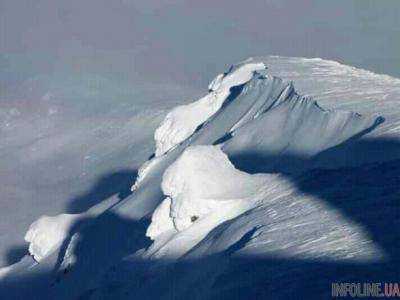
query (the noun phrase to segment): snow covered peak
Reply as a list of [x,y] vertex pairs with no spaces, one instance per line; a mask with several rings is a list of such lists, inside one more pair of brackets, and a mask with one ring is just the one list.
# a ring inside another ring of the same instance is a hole
[[[391,255],[391,248],[375,236],[387,228],[386,216],[391,216],[396,199],[392,196],[399,168],[390,162],[382,168],[378,164],[385,160],[400,159],[398,147],[392,146],[393,153],[381,153],[382,144],[375,144],[371,155],[362,146],[372,134],[390,133],[399,137],[399,82],[373,84],[375,79],[362,73],[334,74],[339,66],[317,60],[270,59],[277,62],[266,73],[264,64],[247,61],[216,77],[209,86],[210,93],[197,102],[174,109],[156,131],[157,155],[143,165],[133,194],[113,205],[102,216],[90,215],[90,222],[82,224],[73,236],[69,236],[71,215],[43,218],[33,224],[27,234],[31,252],[40,263],[25,272],[39,272],[51,265],[60,276],[54,286],[47,283],[43,293],[51,292],[59,299],[86,297],[89,290],[92,299],[160,299],[186,299],[204,281],[196,295],[201,299],[228,298],[243,284],[242,269],[249,270],[249,290],[262,288],[285,277],[296,280],[287,295],[297,294],[297,276],[309,282],[308,270],[326,274],[326,280],[344,264],[357,263],[356,268],[369,261],[377,265]],[[289,81],[300,74],[303,92],[324,98],[324,106],[348,110],[324,109],[309,97],[300,96]],[[380,106],[376,105],[377,86],[386,88]],[[282,76],[283,80],[268,73],[275,68],[287,68],[292,72],[271,73]],[[361,157],[366,162],[378,162],[372,166],[352,166]],[[64,259],[61,265],[52,265],[56,250]],[[280,298],[275,289],[265,291],[266,298]],[[378,213],[372,218],[378,203],[390,213]],[[59,249],[60,242],[66,238],[69,244],[65,249]],[[382,109],[386,121],[375,116]],[[231,92],[231,88],[244,83],[243,87]],[[323,281],[318,281],[318,288],[328,285]],[[360,105],[363,109],[363,115],[350,111],[358,111]],[[370,211],[366,219],[365,209],[358,209],[361,205]],[[145,225],[150,216],[152,220],[146,231]],[[369,96],[364,102],[365,90]]]
[[211,117],[214,113],[218,111],[230,94],[230,88],[241,85],[247,82],[253,77],[253,73],[258,70],[263,70],[267,68],[262,62],[254,63],[248,62],[232,67],[230,71],[226,74],[220,74],[210,83],[209,87],[210,93],[198,100],[189,104],[176,107],[171,111],[167,115],[155,132],[154,137],[156,144],[155,156],[160,156],[190,136],[197,128]]

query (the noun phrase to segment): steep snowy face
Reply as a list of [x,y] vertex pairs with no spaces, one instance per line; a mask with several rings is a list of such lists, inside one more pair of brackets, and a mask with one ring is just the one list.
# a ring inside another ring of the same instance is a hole
[[[362,115],[350,111],[328,110],[322,108],[310,98],[301,96],[296,93],[292,85],[290,84],[280,98],[284,100],[276,104],[250,122],[232,132],[233,137],[223,145],[223,149],[235,162],[242,169],[254,172],[289,172],[302,171],[306,168],[312,168],[311,159],[325,150],[340,144],[359,134],[373,129],[385,120],[381,117],[370,115]],[[317,167],[324,167],[325,163],[321,161]]]
[[160,205],[153,214],[152,222],[146,234],[154,239],[161,232],[170,229],[172,224],[177,231],[184,230],[196,222],[200,221],[213,212],[220,212],[222,217],[223,212],[229,209],[235,201],[241,201],[256,195],[265,182],[265,176],[261,175],[250,175],[236,169],[218,146],[193,146],[187,148],[183,153],[164,173],[162,183],[162,189],[164,194],[168,196]]
[[210,93],[198,100],[187,105],[178,106],[168,113],[164,120],[156,130],[154,136],[156,144],[155,156],[160,156],[190,136],[196,129],[200,125],[209,119],[214,113],[218,111],[224,102],[229,96],[232,87],[241,85],[249,81],[253,76],[254,71],[266,69],[264,63],[244,63],[231,68],[229,74],[220,74],[210,83],[209,87]]

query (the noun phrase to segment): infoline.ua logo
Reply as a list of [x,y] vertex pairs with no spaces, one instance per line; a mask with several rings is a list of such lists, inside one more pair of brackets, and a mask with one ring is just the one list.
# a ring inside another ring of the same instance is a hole
[[375,297],[379,298],[386,297],[400,297],[400,283],[389,283],[332,283],[332,297],[367,297]]

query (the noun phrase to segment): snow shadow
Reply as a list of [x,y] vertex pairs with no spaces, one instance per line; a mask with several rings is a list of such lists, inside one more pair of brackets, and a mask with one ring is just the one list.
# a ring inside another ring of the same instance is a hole
[[[66,213],[80,213],[85,211],[91,207],[116,194],[120,200],[122,200],[131,194],[131,187],[135,181],[137,176],[137,170],[123,169],[104,175],[103,174],[88,191],[70,200],[66,209]],[[6,265],[10,265],[16,263],[23,257],[28,254],[28,245],[26,244],[11,246],[7,251],[6,256]]]
[[[376,161],[388,160],[400,157],[398,146],[398,141],[385,138],[362,140],[360,138],[376,129],[376,128],[385,121],[383,117],[379,117],[372,126],[362,131],[349,139],[338,145],[327,149],[313,156],[309,157],[302,156],[295,154],[280,154],[276,155],[258,151],[243,151],[238,155],[228,155],[235,167],[250,174],[261,173],[278,173],[287,174],[290,178],[296,174],[301,174],[308,170],[318,168],[322,166],[328,169],[337,169],[343,166],[362,164],[367,162]],[[232,138],[232,135],[226,135],[225,140]]]
[[[277,157],[255,156],[257,164],[244,164],[251,161],[251,157],[230,157],[235,166],[247,172],[254,173],[261,168],[269,169],[271,173],[283,173],[294,183],[299,191],[309,195],[317,196],[321,201],[325,201],[328,205],[337,209],[351,220],[363,226],[368,231],[372,238],[390,257],[395,258],[400,248],[400,239],[396,239],[400,234],[400,140],[390,139],[375,138],[362,140],[351,140],[335,147],[329,149],[309,160],[301,157],[291,156]],[[305,166],[310,165],[326,164],[328,168],[317,168],[301,173],[288,171],[288,165]],[[343,165],[350,165],[350,167],[343,167]],[[272,164],[274,160],[279,162]]]
[[[246,170],[254,173],[265,166],[275,173],[284,173],[296,186],[300,193],[316,197],[338,211],[347,219],[362,227],[373,241],[384,253],[384,261],[372,263],[349,263],[283,259],[254,259],[250,257],[231,262],[240,274],[249,272],[253,277],[249,278],[248,288],[253,291],[246,294],[246,298],[261,299],[265,296],[283,298],[299,295],[308,299],[321,299],[330,298],[332,282],[398,282],[400,278],[400,261],[399,257],[400,245],[400,174],[400,140],[375,138],[367,140],[352,140],[327,150],[310,160],[299,157],[257,157],[257,164],[244,164],[251,161],[251,157],[231,157],[232,161]],[[288,163],[303,167],[317,162],[322,163],[329,162],[329,169],[319,168],[301,173],[288,171]],[[234,295],[242,295],[241,291],[246,291],[241,281],[237,281],[237,286],[221,298],[246,299]],[[234,280],[234,270],[230,270],[230,280]],[[353,164],[353,167],[342,167],[343,163]],[[270,168],[274,159],[280,162]],[[235,286],[231,281],[230,286]]]
[[85,193],[76,197],[69,201],[66,210],[69,213],[80,213],[85,211],[91,207],[108,198],[114,195],[118,195],[119,199],[121,200],[125,198],[131,194],[131,187],[135,181],[137,176],[137,170],[127,169],[122,169],[108,174],[102,175],[90,189],[90,190]]
[[20,244],[22,245],[17,245],[12,247],[7,250],[5,259],[6,263],[6,265],[10,265],[15,263],[17,262],[23,257],[28,254],[28,245],[26,244]]
[[[284,172],[286,176],[295,184],[299,192],[312,196],[340,213],[346,219],[360,226],[385,256],[380,260],[357,260],[357,253],[354,259],[324,258],[319,257],[311,258],[291,257],[283,255],[244,256],[239,251],[249,245],[253,238],[268,228],[262,227],[249,228],[248,232],[244,232],[241,238],[223,251],[200,259],[184,260],[173,263],[159,273],[152,274],[153,284],[141,286],[133,271],[130,281],[117,284],[126,288],[126,299],[136,297],[143,299],[251,299],[332,299],[332,283],[381,283],[381,284],[400,281],[400,261],[399,257],[400,243],[400,140],[380,139],[358,140],[354,139],[320,154],[330,160],[332,164],[330,169],[317,168],[301,174]],[[234,219],[219,225],[202,240],[209,240],[214,236],[219,236]],[[343,159],[355,164],[350,167],[342,167]],[[127,263],[126,269],[133,269],[139,262]],[[104,293],[113,285],[100,287]],[[290,157],[304,163],[304,158]],[[267,162],[274,159],[270,157]],[[129,292],[130,287],[134,292]]]
[[[69,238],[64,242],[59,252],[56,265],[54,269],[55,277],[51,283],[57,291],[57,285],[63,281],[63,284],[71,285],[71,288],[76,288],[77,284],[85,285],[98,275],[104,276],[107,270],[111,268],[125,257],[135,252],[140,249],[148,247],[151,241],[146,237],[145,233],[149,223],[147,220],[143,220],[135,221],[121,217],[107,210],[105,213],[94,219],[87,219],[75,225],[71,230],[69,234]],[[74,250],[73,267],[68,262],[69,261],[67,249],[75,233],[78,238],[74,243]],[[79,284],[75,281],[79,279]]]
[[[68,237],[63,243],[59,251],[48,260],[53,262],[50,267],[45,263],[37,268],[33,274],[28,271],[16,272],[16,276],[0,283],[0,299],[76,299],[68,294],[73,295],[73,290],[84,290],[92,280],[106,275],[108,271],[125,257],[137,251],[150,245],[150,240],[144,235],[149,223],[145,220],[135,221],[123,218],[107,211],[96,218],[86,218],[75,223],[69,232]],[[69,256],[68,249],[70,242],[74,244],[73,257]],[[69,263],[73,258],[73,265]]]
[[[56,267],[50,271],[20,277],[3,285],[0,294],[5,299],[22,299],[15,295],[31,295],[31,299],[40,294],[37,299],[57,299],[56,295],[62,295],[68,299],[69,290],[85,290],[80,299],[86,299],[100,290],[111,295],[117,292],[121,299],[191,299],[196,294],[198,298],[207,295],[207,299],[331,299],[331,287],[333,282],[400,282],[400,261],[398,257],[400,246],[400,144],[398,140],[383,139],[353,140],[325,151],[311,161],[298,157],[289,157],[304,164],[330,161],[330,169],[318,168],[301,173],[292,173],[280,168],[281,164],[275,164],[273,172],[283,172],[297,187],[300,192],[315,196],[348,219],[362,227],[385,255],[384,260],[371,262],[367,261],[308,259],[267,256],[243,256],[235,255],[249,243],[264,227],[253,228],[224,251],[201,259],[180,261],[168,264],[158,272],[150,271],[154,262],[124,259],[138,250],[150,246],[150,241],[145,236],[147,221],[135,221],[107,212],[95,219],[88,219],[73,227],[58,256]],[[80,233],[75,248],[75,264],[61,268],[70,239],[75,233]],[[218,226],[213,231],[221,230],[230,220]],[[100,286],[89,285],[92,280],[100,282]],[[353,166],[342,167],[344,162],[351,162]],[[263,163],[270,163],[274,157],[269,157]],[[37,291],[46,290],[46,297]],[[281,163],[283,157],[275,157]],[[203,286],[199,282],[210,283]],[[233,162],[238,158],[230,157]],[[248,171],[252,165],[246,165]]]

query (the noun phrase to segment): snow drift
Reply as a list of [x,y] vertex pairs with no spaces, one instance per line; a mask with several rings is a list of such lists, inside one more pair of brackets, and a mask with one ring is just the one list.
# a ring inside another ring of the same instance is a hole
[[54,216],[48,216],[44,215],[30,225],[28,230],[25,235],[25,241],[29,243],[29,247],[28,250],[30,255],[38,262],[55,252],[61,245],[66,238],[72,233],[72,228],[76,231],[78,226],[81,225],[82,221],[95,217],[107,209],[116,202],[116,199],[111,198],[90,208],[89,210],[84,213],[78,214],[62,214]]
[[62,214],[54,217],[46,216],[41,216],[38,220],[31,224],[25,236],[25,240],[30,243],[29,246],[29,251],[36,261],[39,262],[58,248],[67,236],[71,228],[81,217],[79,214]]
[[183,231],[195,222],[200,221],[211,213],[216,211],[221,213],[232,205],[233,201],[240,201],[253,196],[257,194],[259,189],[265,184],[265,178],[261,175],[250,175],[236,169],[230,162],[227,156],[222,152],[218,146],[193,146],[186,149],[183,153],[164,173],[162,183],[162,189],[164,194],[168,196],[155,211],[152,218],[152,222],[146,234],[153,239],[158,235],[164,231],[170,229],[172,224],[177,231]]

